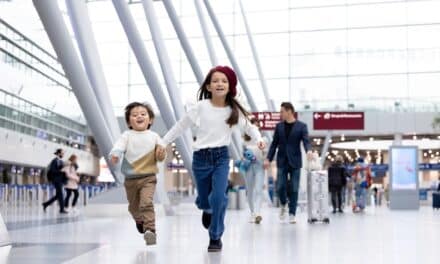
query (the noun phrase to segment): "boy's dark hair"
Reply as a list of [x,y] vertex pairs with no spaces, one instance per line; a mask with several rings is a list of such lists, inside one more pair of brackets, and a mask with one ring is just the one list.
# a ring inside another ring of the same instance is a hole
[[[229,91],[225,98],[226,105],[229,105],[232,109],[231,113],[226,122],[230,127],[238,123],[239,115],[239,111],[241,111],[247,120],[249,114],[237,100],[231,95],[231,91]],[[206,77],[204,81],[198,91],[198,100],[209,99],[213,98],[212,97],[212,93],[211,92],[207,90],[207,86],[210,84],[212,76],[215,71],[211,70]]]
[[293,112],[291,113],[295,113],[294,106],[293,107],[292,103],[288,102],[282,102],[281,105],[281,107],[285,108],[286,110],[290,110]]
[[130,114],[132,109],[136,107],[144,107],[147,111],[150,121],[150,123],[147,128],[148,129],[150,128],[153,122],[155,115],[154,117],[154,113],[150,105],[146,103],[134,102],[132,102],[125,107],[125,119],[126,123],[130,130],[132,128],[129,123]]

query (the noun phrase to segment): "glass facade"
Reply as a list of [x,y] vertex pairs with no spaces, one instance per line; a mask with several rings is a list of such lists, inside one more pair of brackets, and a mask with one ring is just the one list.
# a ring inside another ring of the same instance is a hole
[[13,66],[16,68],[21,68],[27,71],[38,73],[48,80],[49,80],[54,84],[67,89],[70,90],[69,84],[63,70],[56,57],[51,54],[17,30],[5,21],[0,18],[0,49],[1,59],[8,64]]
[[[271,96],[277,106],[283,101],[290,100],[299,111],[332,109],[339,110],[426,111],[439,111],[437,104],[440,100],[440,39],[440,18],[436,11],[440,9],[440,0],[280,0],[276,1],[258,0],[241,0],[249,23]],[[88,0],[87,6],[113,105],[117,115],[122,115],[124,106],[131,101],[148,101],[154,105],[154,100],[129,45],[125,34],[111,1]],[[267,109],[259,78],[248,40],[238,0],[209,1],[226,36],[248,85],[260,110]],[[154,0],[154,5],[172,67],[180,92],[184,103],[195,102],[198,85],[162,2]],[[51,51],[51,46],[32,4],[26,2],[14,1],[10,3],[2,3],[1,17],[24,32],[29,37]],[[172,0],[174,6],[204,74],[211,68],[211,64],[194,2],[185,0]],[[139,0],[130,0],[130,9],[165,91],[165,86],[142,5]],[[203,1],[199,1],[201,5],[219,64],[231,64],[223,48],[206,10]],[[73,37],[65,1],[57,0],[70,31]],[[28,17],[26,21],[13,17],[8,10],[20,10]],[[66,96],[56,98],[63,105],[67,104]],[[245,94],[241,91],[238,98],[246,102]]]
[[84,149],[87,142],[87,127],[83,124],[62,116],[32,103],[12,94],[0,89],[0,127],[15,131],[43,139],[52,141],[83,149]]
[[[299,110],[346,109],[373,109],[391,111],[438,111],[437,103],[440,98],[440,59],[440,18],[435,10],[440,10],[440,0],[404,1],[390,0],[380,1],[350,0],[291,0],[269,1],[242,0],[269,88],[269,92],[278,107],[280,101],[291,100]],[[88,6],[107,78],[111,88],[112,98],[116,108],[122,108],[127,102],[140,98],[151,98],[143,77],[127,43],[125,35],[111,3],[106,1],[90,1]],[[209,1],[219,21],[257,103],[263,109],[267,108],[247,37],[238,1],[234,0]],[[172,65],[184,102],[194,101],[198,86],[161,1],[154,1],[155,8]],[[175,0],[174,5],[204,73],[211,67],[205,43],[193,1]],[[131,1],[131,10],[159,75],[161,74],[143,9],[139,1]],[[219,64],[230,64],[202,1],[200,0],[214,45]]]

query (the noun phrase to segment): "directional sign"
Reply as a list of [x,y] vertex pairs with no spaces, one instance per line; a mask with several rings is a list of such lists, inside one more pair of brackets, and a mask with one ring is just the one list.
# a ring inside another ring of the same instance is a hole
[[276,126],[277,123],[281,121],[281,119],[280,112],[255,112],[254,111],[253,116],[260,121],[259,127],[263,130],[274,130]]
[[[259,127],[263,130],[274,130],[276,126],[276,124],[283,120],[281,120],[281,117],[280,112],[253,112],[252,115],[260,121]],[[298,115],[295,111],[294,115],[296,119],[298,119]]]
[[313,129],[316,130],[364,130],[364,112],[313,112]]

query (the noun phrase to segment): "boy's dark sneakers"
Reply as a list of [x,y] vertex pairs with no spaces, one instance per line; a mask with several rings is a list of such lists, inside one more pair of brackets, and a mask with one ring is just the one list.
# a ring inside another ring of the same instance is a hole
[[211,223],[211,220],[212,214],[206,213],[208,212],[203,211],[202,218],[202,223],[206,230],[207,229],[208,229]]
[[221,239],[216,240],[210,239],[210,242],[208,248],[208,252],[217,252],[221,251],[222,247],[222,244]]
[[144,224],[143,221],[136,221],[136,227],[139,233],[144,234],[145,232],[143,225]]

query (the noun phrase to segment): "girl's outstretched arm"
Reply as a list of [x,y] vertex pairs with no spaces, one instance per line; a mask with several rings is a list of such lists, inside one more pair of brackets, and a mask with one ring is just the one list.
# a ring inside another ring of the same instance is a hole
[[163,138],[165,145],[167,145],[174,141],[176,138],[180,136],[183,132],[194,124],[195,124],[197,119],[198,119],[198,106],[196,105],[188,111],[173,127],[169,130]]

